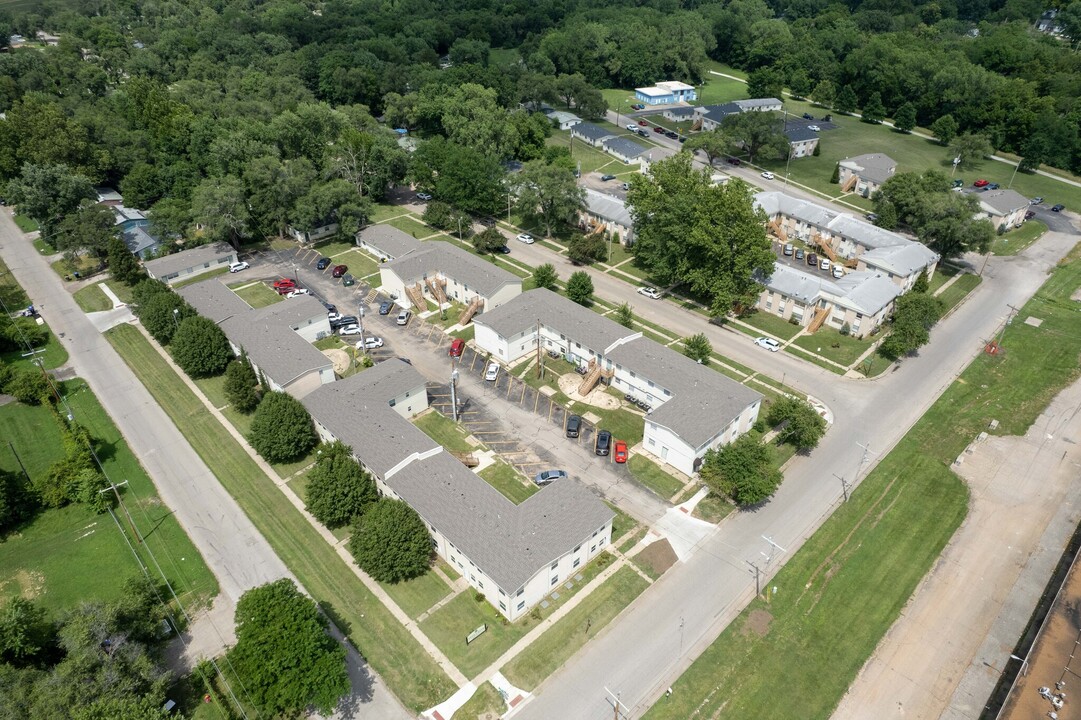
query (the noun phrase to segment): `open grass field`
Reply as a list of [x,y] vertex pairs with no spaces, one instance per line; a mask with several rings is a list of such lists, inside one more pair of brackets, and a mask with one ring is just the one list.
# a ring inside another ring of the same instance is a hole
[[979,276],[971,274],[965,274],[938,295],[939,299],[943,301],[943,313],[947,312],[963,301],[966,296],[980,284],[982,280]]
[[523,652],[502,668],[502,673],[516,686],[526,690],[533,690],[546,678],[558,669],[648,587],[648,583],[630,568],[624,567],[618,570],[564,617],[557,622]]
[[501,460],[497,461],[477,474],[515,504],[519,504],[540,490],[538,487],[514,468]]
[[992,244],[991,252],[996,255],[1015,255],[1027,248],[1047,231],[1047,226],[1037,220],[1033,219],[1027,221],[1019,228],[1010,231],[1004,235],[996,236]]
[[793,324],[776,315],[766,312],[756,310],[740,317],[739,320],[781,340],[787,341],[796,335],[802,328],[798,325]]
[[108,310],[112,308],[112,302],[97,284],[94,284],[83,288],[73,294],[73,298],[82,310],[87,313]]
[[411,580],[395,583],[379,583],[410,618],[415,619],[438,602],[451,594],[452,590],[442,578],[430,570],[423,575]]
[[440,231],[425,224],[420,220],[410,215],[405,215],[387,220],[384,224],[392,226],[418,239],[427,237]]
[[961,521],[967,509],[968,490],[948,465],[993,418],[1000,422],[997,434],[1023,434],[1055,394],[1081,374],[1081,336],[1076,331],[1076,304],[1069,298],[1081,282],[1081,248],[1076,248],[1018,315],[1021,320],[1031,315],[1044,320],[1039,329],[1016,321],[1004,332],[1002,356],[980,355],[835,513],[785,567],[772,583],[780,589],[769,604],[756,599],[674,686],[674,695],[651,708],[648,719],[727,717],[787,718],[797,706],[802,718],[827,718]]
[[262,308],[282,301],[286,298],[279,294],[265,283],[261,282],[246,284],[234,290],[236,294],[253,308]]
[[682,489],[684,484],[662,469],[655,463],[640,454],[635,454],[630,457],[627,464],[629,471],[636,480],[654,492],[663,499],[667,500],[672,497]]
[[414,424],[426,434],[449,451],[456,452],[471,452],[475,447],[467,441],[468,432],[448,418],[433,410],[424,415],[414,419]]
[[862,339],[849,335],[843,335],[837,330],[825,326],[812,335],[805,334],[796,339],[793,344],[847,367],[857,360],[860,356],[869,349],[878,336]]
[[[20,594],[33,599],[53,617],[81,601],[117,599],[127,578],[140,574],[139,565],[109,514],[97,514],[80,504],[44,511],[4,539],[0,562],[0,600]],[[113,482],[129,481],[128,489],[121,491],[134,521],[187,609],[207,603],[218,591],[216,580],[169,510],[158,499],[155,488],[106,413],[84,383],[78,380],[65,383],[61,388],[76,420],[88,428],[97,443],[96,452]],[[5,441],[0,451],[0,469],[21,474],[23,466],[32,479],[43,477],[62,451],[60,432],[48,408],[11,403],[0,407],[0,435]],[[143,563],[152,564],[148,553],[135,541]]]
[[231,437],[227,435],[175,373],[161,362],[159,355],[137,329],[123,325],[108,332],[106,336],[174,422],[297,578],[348,636],[400,700],[415,712],[441,702],[454,691],[454,684],[351,571],[344,567],[340,558]]

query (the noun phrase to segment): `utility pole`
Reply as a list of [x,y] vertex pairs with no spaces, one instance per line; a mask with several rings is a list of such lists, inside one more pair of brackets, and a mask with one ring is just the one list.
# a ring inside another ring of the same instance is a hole
[[869,447],[869,442],[867,445],[856,443],[863,451],[858,469],[856,475],[858,481],[859,474],[868,460],[868,455],[872,453]]
[[613,709],[613,720],[626,720],[629,716],[629,710],[620,700],[620,693],[614,693],[605,687],[605,691],[608,697],[606,699]]
[[[450,386],[452,406],[452,414],[454,422],[458,423],[458,416],[456,394],[456,382],[459,376],[458,371],[452,369],[452,371],[450,377]],[[453,368],[453,359],[452,362],[452,368]]]
[[28,486],[32,485],[31,479],[24,465],[14,447],[11,441],[8,441],[9,446],[20,467],[27,482]]
[[538,378],[543,379],[544,375],[543,358],[541,336],[541,323],[538,317],[537,324],[537,341],[536,339],[537,347],[537,352]]
[[765,536],[763,534],[762,538],[766,541],[769,546],[770,550],[768,554],[764,553],[763,554],[766,559],[767,566],[771,563],[774,558],[775,551],[779,551],[782,553],[787,552],[785,549],[773,541],[771,537]]
[[683,632],[685,623],[683,615],[681,615],[679,624],[680,636],[680,651],[679,653],[681,657],[683,653]]
[[760,569],[756,563],[748,560],[747,563],[751,566],[755,578],[756,596],[760,596],[761,592],[760,579]]
[[[98,494],[113,492],[119,505],[123,506],[122,500],[117,488],[128,484],[127,479],[118,484],[112,483],[106,488],[100,490]],[[125,513],[131,527],[132,532],[138,543],[142,543],[141,535],[139,534],[129,513],[128,514],[125,509]],[[109,512],[112,513],[111,507]]]
[[843,476],[838,475],[834,472],[834,477],[838,478],[841,482],[844,500],[847,504],[848,498],[848,484],[846,480]]

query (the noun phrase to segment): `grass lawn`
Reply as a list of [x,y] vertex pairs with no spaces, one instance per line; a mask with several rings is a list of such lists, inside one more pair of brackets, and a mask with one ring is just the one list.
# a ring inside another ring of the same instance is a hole
[[928,292],[933,294],[938,288],[945,284],[948,280],[963,270],[952,265],[948,265],[944,263],[940,263],[935,273],[930,280],[929,285]]
[[463,329],[450,333],[455,337],[461,338],[467,341],[473,340],[475,337],[475,327],[471,324]]
[[[342,253],[350,251],[356,247],[354,243],[343,240],[331,239],[316,244],[312,247],[318,252],[320,257],[324,256],[333,258]],[[309,264],[314,265],[318,258],[313,256]]]
[[711,494],[700,500],[691,516],[713,523],[718,523],[737,508],[724,498]]
[[838,331],[826,326],[824,326],[813,335],[804,335],[796,339],[793,344],[815,353],[847,367],[857,360],[873,343],[876,338],[860,339],[850,335],[843,335]]
[[26,215],[17,214],[13,216],[14,222],[21,231],[25,233],[33,232],[38,230],[39,226],[37,222]]
[[655,463],[640,454],[635,454],[630,457],[627,464],[629,470],[634,478],[665,500],[672,497],[682,489],[684,484],[662,469]]
[[[107,514],[97,514],[79,504],[44,510],[3,541],[4,552],[0,554],[0,600],[20,594],[33,599],[53,617],[81,601],[117,599],[127,578],[141,574],[139,568],[119,530]],[[128,480],[130,489],[122,491],[134,521],[187,608],[205,604],[218,590],[216,580],[168,508],[162,505],[151,482],[106,413],[84,383],[78,380],[65,383],[62,388],[75,418],[89,430],[97,443],[96,452],[113,481]],[[19,459],[32,479],[41,478],[62,451],[59,429],[48,408],[11,403],[0,407],[0,436],[13,444],[18,460],[6,442],[0,450],[0,469],[21,473]],[[145,564],[152,564],[142,546],[136,545]]]
[[506,711],[506,705],[499,692],[490,682],[484,682],[476,691],[469,701],[455,712],[450,720],[475,720],[479,717],[485,716],[485,713],[490,713],[492,717],[500,717],[502,713]]
[[[796,706],[804,718],[827,718],[966,514],[968,499],[967,487],[948,469],[951,462],[992,419],[999,419],[998,434],[1024,434],[1054,395],[1080,375],[1081,337],[1076,331],[1076,308],[1069,298],[1081,282],[1081,249],[1077,247],[1019,313],[1020,320],[1033,315],[1044,320],[1039,329],[1017,321],[1007,327],[1003,340],[1004,353],[996,357],[980,354],[904,438],[776,577],[773,584],[781,588],[770,606],[756,599],[677,682],[673,696],[654,705],[647,718],[743,717],[786,718]],[[755,631],[747,622],[752,613],[770,618],[768,632]]]
[[1047,225],[1033,219],[1024,222],[1022,227],[1012,230],[1002,236],[996,236],[992,244],[991,252],[996,255],[1015,255],[1028,247],[1047,231]]
[[371,256],[357,248],[355,248],[335,258],[335,262],[339,264],[346,264],[349,268],[349,272],[356,277],[360,278],[380,272],[378,266]]
[[394,217],[409,213],[409,209],[402,206],[386,204],[377,204],[373,206],[369,221],[372,223],[378,223]]
[[476,448],[465,439],[469,434],[464,428],[456,424],[452,420],[433,410],[421,416],[414,419],[414,424],[438,443],[448,450],[454,452],[471,452]]
[[647,582],[629,567],[622,567],[597,588],[576,607],[551,627],[527,649],[502,668],[502,673],[516,686],[526,690],[532,690],[558,669],[648,587]]
[[622,511],[614,505],[606,502],[607,506],[616,514],[612,521],[612,530],[611,537],[614,542],[638,526],[638,522],[633,518]]
[[97,284],[94,284],[83,288],[74,293],[73,297],[81,309],[87,313],[107,310],[111,309],[113,305],[111,301]]
[[257,282],[237,288],[233,291],[253,308],[262,308],[283,301],[285,298],[263,282]]
[[540,490],[538,487],[514,468],[500,459],[477,474],[514,503],[519,504]]
[[792,344],[785,347],[783,352],[787,352],[797,357],[820,367],[836,374],[844,375],[846,369],[826,361],[806,351],[797,344]]
[[[171,288],[175,290],[186,286],[224,275],[229,273],[228,265],[224,265],[214,270],[210,270],[198,275],[175,282],[171,283]],[[289,243],[289,246],[292,247],[294,243]]]
[[385,224],[392,226],[416,238],[424,238],[439,232],[439,230],[430,227],[412,216],[405,216],[391,219],[385,222]]
[[111,279],[105,282],[106,284],[120,300],[122,303],[129,304],[133,302],[133,297],[132,288],[122,282]]
[[53,369],[64,365],[68,359],[68,353],[54,333],[49,332],[45,346],[32,348],[36,350],[45,350],[41,352],[37,352],[31,357],[26,356],[25,350],[17,350],[0,353],[0,361],[20,367],[28,367],[37,364],[31,360],[41,358],[45,369]]
[[43,255],[52,255],[56,253],[55,248],[48,242],[38,237],[33,240],[32,244],[39,253]]
[[[789,322],[778,316],[770,313],[755,310],[739,318],[739,320],[781,340],[786,341],[797,335],[802,328]],[[733,327],[739,327],[734,322]]]
[[945,289],[942,293],[938,295],[939,299],[943,301],[944,307],[944,312],[947,312],[958,304],[974,289],[979,285],[982,280],[979,276],[971,274],[965,274],[949,287]]
[[88,255],[78,255],[71,262],[66,258],[62,258],[53,262],[51,266],[55,272],[63,278],[69,279],[74,277],[74,273],[78,272],[81,277],[85,278],[98,271],[101,267],[101,261]]
[[571,143],[569,131],[557,131],[545,141],[548,145],[570,147],[572,159],[576,165],[580,163],[582,173],[597,172],[616,174],[634,169],[633,167],[622,162],[600,149],[593,147],[578,139]]
[[409,617],[415,619],[445,597],[451,593],[451,588],[435,572],[429,571],[424,574],[411,580],[397,583],[380,583],[381,587],[387,592]]
[[178,426],[189,441],[297,578],[350,638],[399,699],[411,710],[419,711],[442,701],[454,691],[455,685],[353,573],[343,568],[341,559],[232,438],[228,436],[174,372],[164,364],[151,344],[134,327],[122,326],[109,331],[106,336]]
[[[575,573],[582,576],[582,581],[574,580],[575,586],[568,591],[561,582],[553,590],[560,595],[558,599],[548,596],[549,608],[541,609],[539,605],[529,614],[513,623],[504,624],[502,617],[495,608],[484,599],[477,600],[471,587],[420,623],[421,629],[467,677],[473,677],[487,667],[522,637],[576,593],[614,559],[612,555],[603,552]],[[465,641],[467,634],[482,624],[487,624],[488,630],[467,646]]]
[[583,403],[575,403],[571,408],[572,412],[579,414],[590,412],[600,417],[598,428],[610,431],[616,439],[626,441],[629,447],[642,441],[644,430],[644,421],[643,416],[624,409],[609,410],[587,405]]

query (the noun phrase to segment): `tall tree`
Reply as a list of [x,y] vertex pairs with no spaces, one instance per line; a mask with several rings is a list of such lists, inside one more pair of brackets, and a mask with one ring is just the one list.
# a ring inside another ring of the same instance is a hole
[[817,104],[829,108],[833,106],[836,98],[836,89],[834,84],[828,79],[824,79],[817,84],[812,93],[812,100]]
[[507,111],[500,106],[496,90],[472,83],[464,83],[444,98],[441,122],[446,135],[452,142],[501,159],[510,156],[518,141],[516,128],[509,122]]
[[833,106],[836,111],[847,114],[853,113],[856,109],[858,103],[858,99],[855,92],[850,85],[842,85],[840,90],[837,94]]
[[259,402],[259,396],[257,390],[259,383],[246,353],[242,351],[241,355],[227,367],[223,390],[227,400],[234,409],[243,414],[249,414],[255,410]]
[[377,202],[383,199],[389,187],[404,177],[408,167],[407,152],[398,146],[394,138],[380,133],[373,133],[347,128],[335,145],[332,155],[333,168],[338,175],[353,185],[360,196],[367,195]]
[[235,614],[237,643],[228,653],[229,661],[241,680],[245,693],[265,716],[297,716],[312,705],[326,715],[331,713],[341,697],[349,691],[345,648],[327,634],[327,621],[314,601],[301,593],[291,579],[285,578],[247,591],[238,601]]
[[362,514],[367,505],[376,501],[379,497],[372,478],[353,458],[351,449],[339,442],[320,445],[316,465],[308,474],[308,484],[305,491],[306,509],[328,528],[333,529],[345,526]]
[[815,448],[826,431],[826,422],[810,403],[797,397],[784,397],[771,404],[766,422],[775,427],[783,425],[779,430],[777,438],[778,442],[790,444],[800,450],[807,450]]
[[23,166],[21,176],[9,183],[6,190],[8,202],[16,206],[18,212],[29,216],[39,223],[42,237],[50,239],[56,234],[60,223],[66,216],[75,211],[83,200],[93,199],[95,195],[91,181],[85,176],[73,171],[69,166],[60,164],[28,164]]
[[113,236],[109,241],[107,248],[108,263],[110,272],[113,278],[131,287],[147,276],[140,266],[129,248],[119,237]]
[[686,283],[694,293],[709,299],[711,315],[721,316],[738,306],[751,303],[760,290],[755,276],[768,276],[775,260],[765,229],[765,218],[753,207],[753,195],[749,186],[737,180],[722,186],[711,185],[709,172],[693,169],[688,153],[682,153],[653,164],[650,174],[632,186],[628,198],[636,230],[635,255],[637,263],[663,286]]
[[685,339],[684,344],[684,354],[699,363],[708,365],[711,359],[712,353],[712,346],[707,337],[704,333],[698,333]]
[[214,177],[204,180],[192,193],[191,210],[195,221],[203,226],[205,235],[212,241],[225,241],[238,248],[240,243],[250,232],[250,213],[244,186],[240,179],[231,175],[220,177]]
[[745,112],[727,116],[722,122],[721,127],[722,132],[747,152],[749,159],[753,164],[757,159],[776,159],[786,157],[790,149],[790,144],[784,132],[784,125],[775,112]]
[[355,523],[349,543],[349,549],[359,567],[378,581],[395,583],[417,577],[425,573],[430,565],[432,553],[431,539],[426,524],[409,505],[399,500],[383,498],[369,505]]
[[265,394],[254,414],[248,439],[254,449],[265,459],[272,463],[292,461],[303,456],[316,444],[318,438],[308,412],[298,400],[283,392],[276,391]]
[[750,435],[743,435],[730,444],[707,451],[700,469],[700,476],[714,493],[729,498],[739,505],[746,506],[761,503],[773,495],[783,478],[775,463],[773,449]]
[[592,305],[594,288],[589,274],[584,271],[575,271],[568,279],[566,290],[568,298],[577,303],[584,306],[588,306]]
[[684,143],[683,148],[693,153],[700,151],[705,154],[709,165],[713,165],[717,159],[730,154],[735,150],[735,144],[730,134],[719,128],[709,131],[701,132],[693,135]]
[[782,98],[784,78],[781,72],[770,67],[762,67],[753,71],[748,75],[747,92],[749,98]]
[[552,229],[558,224],[572,224],[585,208],[585,190],[578,185],[573,173],[562,167],[548,164],[542,160],[535,160],[525,164],[514,181],[518,192],[518,207],[528,218],[533,219],[544,227],[546,237],[551,237]]
[[930,129],[941,145],[948,146],[956,136],[959,128],[957,122],[951,114],[946,114],[939,117],[931,124]]
[[209,318],[196,315],[185,319],[180,323],[170,343],[172,354],[178,365],[192,378],[216,376],[224,372],[234,356],[228,340],[219,325]]
[[167,345],[172,341],[174,334],[182,321],[195,315],[194,309],[178,294],[170,290],[165,292],[155,293],[136,306],[135,313],[146,330],[162,345]]
[[886,113],[886,109],[882,101],[881,94],[876,91],[869,96],[862,109],[861,118],[863,122],[878,124],[884,119]]
[[552,290],[556,287],[558,280],[557,274],[553,265],[549,263],[545,263],[535,268],[533,273],[533,277],[536,287]]
[[994,151],[989,139],[986,135],[975,133],[965,133],[956,137],[950,145],[951,150],[960,160],[959,165],[966,167],[978,165]]
[[56,235],[52,241],[53,246],[65,252],[69,257],[88,252],[99,259],[105,259],[108,255],[110,242],[117,239],[117,228],[115,216],[110,208],[97,204],[90,200],[83,200],[78,207],[61,221]]
[[910,102],[905,102],[896,112],[894,118],[894,126],[903,133],[909,133],[915,128],[917,120],[916,108],[914,104]]

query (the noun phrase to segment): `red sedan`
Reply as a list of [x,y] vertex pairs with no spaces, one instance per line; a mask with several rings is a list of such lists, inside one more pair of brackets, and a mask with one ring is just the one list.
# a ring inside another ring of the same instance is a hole
[[627,463],[628,454],[626,442],[618,440],[614,444],[614,451],[613,456],[616,463]]
[[348,272],[348,266],[344,265],[338,265],[333,268],[332,273],[332,278],[340,278]]
[[973,183],[974,187],[980,188],[985,187],[989,184],[989,181],[985,179],[979,179]]
[[284,289],[291,290],[295,288],[295,281],[289,278],[281,278],[273,281],[273,288],[276,290],[280,290]]
[[638,125],[641,126],[648,126],[649,123],[645,120],[638,120]]

